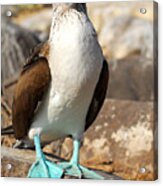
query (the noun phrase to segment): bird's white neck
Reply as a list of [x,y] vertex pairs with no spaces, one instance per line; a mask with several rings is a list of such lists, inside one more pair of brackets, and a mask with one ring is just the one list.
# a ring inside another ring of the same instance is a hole
[[87,16],[86,6],[85,3],[59,3],[57,4],[53,4],[53,9],[52,22],[50,31],[49,40],[49,41],[53,41],[52,40],[57,30],[56,26],[57,27],[60,23],[61,25],[63,20],[64,21],[66,18],[67,23],[70,19],[71,21],[71,15],[75,13],[79,18],[81,15],[85,15],[86,18]]

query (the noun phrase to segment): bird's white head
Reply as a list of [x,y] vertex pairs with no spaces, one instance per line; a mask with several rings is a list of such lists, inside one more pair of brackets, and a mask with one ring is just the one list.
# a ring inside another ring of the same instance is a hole
[[75,12],[79,15],[81,15],[82,14],[87,16],[86,3],[56,3],[54,4],[53,5],[53,12],[52,23],[51,27],[49,40],[52,41],[52,39],[56,32],[55,27],[56,29],[56,25],[58,25],[62,22],[63,21],[60,21],[65,19],[65,17],[70,17],[71,19],[70,13]]

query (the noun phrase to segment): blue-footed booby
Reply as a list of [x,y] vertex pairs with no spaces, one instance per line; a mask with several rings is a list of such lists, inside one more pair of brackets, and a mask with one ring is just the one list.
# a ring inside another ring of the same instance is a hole
[[[50,177],[51,173],[48,173],[48,164],[45,159],[39,143],[47,143],[60,138],[64,138],[67,136],[71,136],[73,140],[73,153],[70,162],[62,162],[56,165],[56,167],[60,168],[66,172],[77,176],[80,178],[83,176],[87,178],[100,178],[94,173],[79,164],[79,153],[80,143],[84,133],[94,121],[103,104],[107,89],[109,72],[107,63],[103,55],[102,50],[98,42],[96,32],[87,14],[85,3],[59,3],[57,4],[53,4],[53,12],[52,21],[49,39],[46,43],[38,46],[27,60],[27,64],[24,66],[15,89],[12,110],[13,130],[14,128],[15,137],[20,140],[26,140],[30,141],[34,140],[39,160],[44,168],[42,171],[46,172],[46,176]],[[31,170],[35,167],[33,166]]]

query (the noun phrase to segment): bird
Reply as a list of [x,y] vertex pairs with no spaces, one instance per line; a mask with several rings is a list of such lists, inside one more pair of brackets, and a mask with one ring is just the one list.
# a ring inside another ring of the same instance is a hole
[[98,41],[96,32],[93,25],[88,16],[87,12],[86,3],[58,3],[53,5],[53,12],[52,21],[49,38],[45,43],[41,44],[36,47],[24,66],[21,73],[15,88],[12,107],[12,125],[16,139],[25,144],[34,142],[36,148],[37,160],[32,166],[29,172],[29,177],[36,172],[34,168],[38,166],[47,177],[51,176],[51,172],[49,172],[50,162],[45,157],[41,148],[41,144],[47,143],[60,138],[71,137],[73,141],[73,152],[70,161],[66,162],[61,162],[53,166],[59,173],[59,177],[63,172],[74,175],[80,178],[84,177],[89,178],[101,178],[99,175],[79,164],[79,151],[83,137],[84,132],[90,127],[96,118],[103,104],[107,91],[109,76],[109,69],[107,61],[103,55],[102,50]]

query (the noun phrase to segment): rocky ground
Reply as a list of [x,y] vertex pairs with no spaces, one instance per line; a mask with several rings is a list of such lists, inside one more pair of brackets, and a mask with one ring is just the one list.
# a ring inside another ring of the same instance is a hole
[[[157,62],[153,52],[153,23],[154,19],[153,14],[153,4],[148,2],[112,2],[108,3],[88,3],[88,13],[98,33],[98,38],[110,68],[110,78],[107,98],[103,107],[97,119],[90,129],[86,133],[83,141],[83,145],[80,152],[80,162],[88,167],[113,173],[125,179],[140,180],[154,180],[157,176],[157,125],[156,123],[157,119],[155,111],[156,107],[154,100],[157,92]],[[39,6],[36,14],[35,8],[30,7],[30,11],[24,11],[24,7],[15,8],[5,7],[8,9],[12,9],[13,15],[11,18],[11,22],[24,29],[23,32],[27,32],[34,33],[41,42],[48,38],[51,18],[51,8],[48,6],[45,7]],[[10,74],[10,78],[7,75],[3,85],[2,112],[2,124],[5,126],[11,123],[11,108],[13,91],[17,76],[16,74],[21,69],[21,64]],[[45,147],[44,151],[49,152],[67,159],[71,157],[72,141],[68,138],[64,141],[56,141]],[[16,140],[11,136],[9,137],[2,137],[2,145],[11,147]],[[146,8],[146,14],[140,14],[140,8]],[[2,59],[2,65],[4,62],[4,67],[9,69],[11,65],[5,66],[6,62]],[[17,40],[19,46],[23,45],[20,43],[21,33]],[[15,37],[14,33],[10,31],[9,36]],[[6,36],[3,43],[9,43]],[[27,43],[24,39],[23,46]],[[13,72],[16,75],[13,79]],[[22,50],[21,55],[24,55]]]

